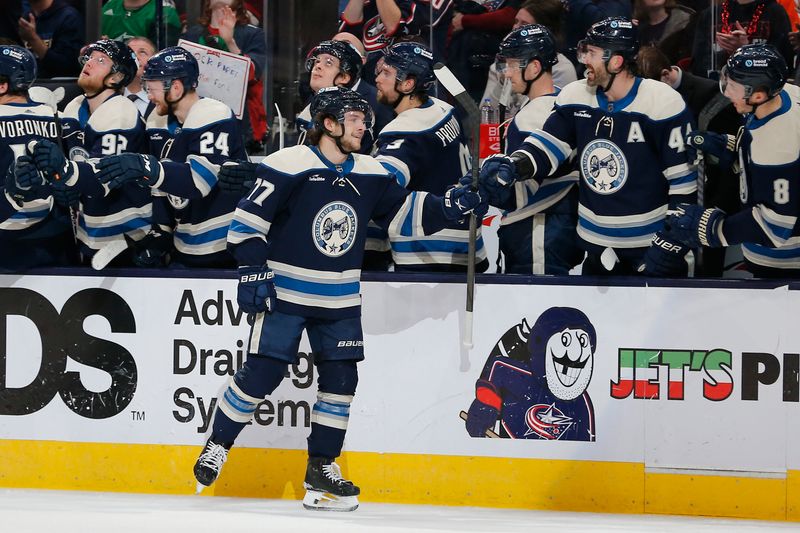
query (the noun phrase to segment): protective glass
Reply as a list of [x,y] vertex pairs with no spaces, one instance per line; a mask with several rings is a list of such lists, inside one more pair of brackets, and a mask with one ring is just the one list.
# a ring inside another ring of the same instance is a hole
[[727,66],[724,66],[720,72],[719,87],[720,85],[720,92],[729,99],[738,101],[745,100],[751,96],[753,91],[751,87],[740,83],[730,78]]
[[324,69],[333,69],[338,70],[340,66],[340,62],[338,58],[327,54],[321,54],[318,56],[312,56],[307,59],[305,67],[308,72],[311,72],[315,66],[321,64]]
[[585,40],[580,40],[577,45],[577,59],[579,63],[586,64],[600,60],[607,61],[610,57],[609,51],[593,45]]
[[366,113],[360,110],[345,110],[344,115],[339,121],[341,123],[350,131],[363,125],[366,130],[371,130],[374,122],[374,117],[372,112]]
[[79,58],[79,62],[82,67],[88,63],[92,61],[96,63],[101,66],[108,64],[109,65],[113,64],[110,58],[107,56],[98,52],[94,52],[90,55],[83,55]]
[[151,79],[149,80],[142,80],[142,87],[144,91],[148,94],[157,94],[166,93],[169,89],[171,82],[170,80],[156,79]]
[[512,69],[517,68],[520,70],[524,70],[528,66],[528,61],[523,59],[513,58],[508,58],[497,54],[496,58],[496,62],[498,74],[504,76],[507,70],[510,68]]

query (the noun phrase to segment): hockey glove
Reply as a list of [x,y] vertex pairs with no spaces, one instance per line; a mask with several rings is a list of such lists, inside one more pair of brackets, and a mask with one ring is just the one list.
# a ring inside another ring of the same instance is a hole
[[43,173],[45,179],[50,183],[63,182],[70,180],[74,173],[74,166],[65,156],[59,145],[46,139],[28,143],[28,151],[32,154],[32,158],[37,169]]
[[243,311],[249,314],[254,314],[264,312],[271,313],[274,307],[276,298],[276,293],[274,285],[274,272],[266,266],[258,267],[245,266],[238,269],[239,277],[237,300],[240,307]]
[[5,189],[8,195],[12,197],[18,205],[30,201],[41,198],[45,198],[50,194],[41,175],[35,166],[30,156],[21,156],[14,162],[8,168],[5,180]]
[[718,163],[719,167],[730,168],[736,162],[738,146],[742,131],[740,128],[740,132],[737,136],[726,134],[722,134],[709,131],[694,131],[689,133],[686,140],[686,144],[690,159],[693,163],[697,158],[697,151],[713,156],[712,163]]
[[476,398],[472,403],[468,411],[468,416],[466,422],[466,429],[469,435],[473,437],[485,437],[486,431],[493,428],[499,416],[499,408],[502,402],[494,386],[491,382],[481,379],[476,383]]
[[125,238],[129,246],[133,250],[132,261],[136,266],[144,268],[157,268],[166,265],[168,255],[172,248],[172,238],[171,234],[162,232],[154,227],[141,240],[135,241],[125,234]]
[[705,209],[701,206],[690,204],[679,204],[675,210],[668,212],[663,233],[666,238],[673,241],[677,241],[691,248],[696,248],[701,246],[712,247],[719,247],[726,246],[720,233],[721,224],[725,217],[725,212],[717,208],[711,208]]
[[112,190],[120,187],[128,182],[133,182],[142,187],[157,187],[163,179],[163,169],[158,160],[152,155],[129,153],[124,153],[119,155],[103,157],[97,164],[98,172],[95,176],[100,184],[105,184]]
[[471,176],[466,176],[460,179],[460,185],[450,187],[446,192],[442,200],[444,215],[447,220],[454,221],[462,219],[468,214],[473,213],[481,220],[488,211],[488,205],[481,197],[480,193],[471,189]]
[[80,199],[80,192],[74,187],[68,186],[60,180],[51,184],[51,193],[56,203],[63,207],[75,209],[79,207]]
[[217,176],[218,181],[217,185],[223,192],[240,194],[243,195],[249,192],[253,187],[255,180],[255,172],[258,164],[247,161],[227,161],[221,166]]
[[514,184],[518,178],[515,162],[510,157],[503,155],[496,155],[486,159],[481,167],[479,179],[479,191],[487,200],[492,205],[504,205],[514,193]]
[[688,266],[685,257],[690,249],[676,241],[666,238],[662,232],[658,232],[654,236],[649,247],[645,253],[642,264],[639,266],[638,271],[645,276],[654,277],[686,277],[688,270]]

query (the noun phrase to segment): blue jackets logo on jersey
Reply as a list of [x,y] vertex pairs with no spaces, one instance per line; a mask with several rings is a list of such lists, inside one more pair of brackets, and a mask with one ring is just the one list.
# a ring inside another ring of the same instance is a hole
[[315,244],[319,251],[330,257],[340,257],[349,251],[354,243],[357,231],[357,216],[354,209],[346,203],[337,201],[325,205],[315,216],[312,229],[312,236]]
[[190,200],[188,199],[177,196],[168,193],[167,197],[170,204],[174,209],[179,210],[186,208],[189,204]]
[[466,427],[470,435],[520,439],[595,441],[595,423],[594,410],[588,390],[593,371],[593,364],[597,343],[595,328],[582,311],[567,307],[554,307],[546,310],[539,317],[533,327],[529,328],[525,319],[512,327],[500,338],[488,357],[476,385],[476,397],[467,413],[461,413],[467,422]]
[[613,142],[605,139],[596,139],[586,145],[581,157],[581,173],[588,185],[596,192],[600,194],[612,194],[618,191],[624,184],[627,178],[628,170],[628,164],[624,154]]

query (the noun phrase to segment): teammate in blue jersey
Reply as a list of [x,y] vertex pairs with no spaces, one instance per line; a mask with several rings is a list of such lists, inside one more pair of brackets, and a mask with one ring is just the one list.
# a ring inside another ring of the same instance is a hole
[[[578,192],[576,187],[578,176],[570,155],[551,177],[546,178],[534,192],[530,186],[533,181],[515,183],[513,192],[496,205],[504,211],[498,232],[500,250],[503,255],[503,271],[507,273],[565,275],[583,260],[583,250],[578,246],[576,233]],[[535,24],[521,26],[508,34],[501,43],[497,59],[498,71],[510,85],[514,93],[526,96],[528,100],[517,113],[507,129],[506,153],[511,153],[519,148],[527,137],[543,126],[549,115],[560,89],[553,85],[552,68],[558,60],[555,38],[546,27]]]
[[[147,132],[150,139],[151,154],[162,160],[185,162],[190,155],[201,156],[212,165],[219,165],[230,159],[247,159],[238,120],[228,106],[212,98],[201,98],[196,91],[199,75],[198,63],[193,54],[180,47],[170,47],[161,51],[149,59],[143,74],[143,82],[150,100],[155,106],[147,121]],[[200,198],[189,199],[163,192],[158,189],[153,189],[153,230],[136,245],[135,261],[141,266],[162,266],[167,259],[166,252],[170,253],[172,263],[176,265],[207,268],[236,266],[226,248],[226,234],[241,194],[223,191],[219,187],[211,186],[208,193]]]
[[[469,171],[471,160],[464,133],[451,105],[427,95],[435,82],[432,53],[425,45],[414,42],[401,42],[388,47],[378,65],[376,83],[379,101],[392,107],[397,115],[380,133],[376,141],[374,155],[395,177],[399,184],[413,191],[425,191],[440,195]],[[449,229],[432,236],[406,233],[391,242],[392,256],[396,270],[447,271],[466,271],[469,234],[467,225],[458,229]],[[481,272],[489,266],[479,230],[476,253],[477,271]]]
[[[353,44],[344,40],[343,33],[330,40],[323,41],[311,50],[306,61],[306,70],[310,73],[309,84],[311,89],[314,94],[324,87],[338,86],[350,88],[364,96],[376,113],[376,120],[373,131],[366,132],[359,153],[370,154],[373,145],[375,132],[379,132],[391,119],[391,112],[384,106],[378,106],[375,88],[361,79],[363,57]],[[309,103],[300,113],[295,121],[299,136],[299,144],[304,144],[307,133],[313,126]]]
[[[147,141],[143,122],[135,105],[121,94],[139,68],[136,56],[128,46],[117,41],[101,40],[86,47],[80,59],[83,68],[77,82],[85,94],[74,98],[66,107],[62,117],[63,140],[70,160],[78,162],[126,152],[143,153],[147,151]],[[54,180],[53,187],[59,191],[56,196],[78,213],[77,234],[84,260],[91,258],[99,249],[126,236],[135,241],[143,238],[149,228],[152,209],[149,191],[131,184],[116,191],[111,191],[98,182],[92,172],[82,174],[70,172],[68,179]],[[37,166],[49,176],[63,173],[62,168],[52,168],[50,156],[61,162],[61,149],[53,143],[38,143],[35,155]],[[130,254],[118,257],[118,265],[130,264]]]
[[30,101],[27,91],[37,76],[37,64],[34,55],[27,49],[16,46],[0,46],[0,175],[5,178],[2,186],[3,194],[0,200],[0,270],[22,270],[31,267],[65,265],[75,260],[75,244],[68,212],[55,206],[50,189],[43,182],[27,150],[28,143],[42,139],[58,140],[59,134],[57,122],[51,107]]
[[[488,429],[503,438],[547,440],[595,441],[596,435],[594,409],[587,389],[591,379],[597,340],[595,328],[584,313],[577,309],[565,307],[553,307],[542,313],[528,334],[525,345],[517,346],[513,353],[494,353],[488,357],[476,386],[476,397],[470,406],[466,420],[466,431],[473,437],[485,437]],[[517,333],[523,333],[524,328],[515,328]],[[499,420],[499,430],[494,431]]]
[[692,128],[692,118],[679,94],[665,84],[637,77],[632,72],[638,50],[635,26],[625,18],[609,18],[592,25],[579,48],[579,58],[586,67],[586,78],[567,85],[557,96],[554,109],[542,128],[533,132],[512,156],[488,159],[481,171],[481,187],[491,197],[507,195],[513,183],[520,180],[534,180],[528,184],[534,192],[541,186],[544,178],[553,175],[574,150],[580,174],[577,231],[580,245],[587,251],[582,273],[592,275],[637,273],[643,259],[650,263],[644,273],[652,275],[686,275],[686,259],[660,264],[662,257],[644,257],[649,245],[663,225],[667,208],[682,202],[694,202],[696,195],[696,167],[687,154],[684,137]]
[[309,135],[312,145],[290,147],[269,156],[258,166],[254,188],[240,203],[228,233],[229,248],[239,264],[238,303],[245,312],[255,315],[245,364],[232,379],[217,406],[211,435],[193,469],[201,490],[215,481],[234,441],[265,396],[271,394],[282,381],[290,363],[296,362],[301,334],[307,332],[318,373],[318,395],[312,414],[308,450],[304,506],[313,509],[355,510],[359,488],[343,478],[335,461],[342,449],[352,401],[358,379],[356,363],[364,358],[359,281],[367,222],[374,219],[394,235],[408,229],[415,234],[436,232],[473,211],[485,213],[487,206],[469,186],[453,186],[441,197],[400,187],[377,160],[357,153],[362,137],[371,124],[372,113],[366,100],[350,89],[333,87],[320,90],[311,102],[315,125]]
[[728,60],[721,72],[721,89],[739,113],[746,114],[745,124],[738,137],[708,132],[693,132],[687,138],[688,143],[719,158],[721,164],[739,165],[741,212],[728,216],[718,208],[706,208],[696,205],[680,205],[676,211],[668,216],[665,235],[692,248],[700,246],[723,247],[741,243],[747,269],[757,277],[778,278],[794,278],[800,276],[800,233],[797,226],[800,213],[800,89],[786,83],[787,67],[782,55],[771,45],[755,44],[741,47]]

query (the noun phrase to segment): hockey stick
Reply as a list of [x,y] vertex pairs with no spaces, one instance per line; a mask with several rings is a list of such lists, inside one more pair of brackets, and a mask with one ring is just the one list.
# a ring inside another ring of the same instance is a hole
[[[485,432],[485,436],[489,438],[502,438],[502,437],[491,429],[487,429]],[[459,415],[462,420],[467,421],[469,417],[468,413],[462,410]]]
[[284,119],[278,106],[276,102],[274,105],[277,113],[278,118],[279,136],[279,149],[283,149],[285,144],[284,133]]
[[[472,189],[477,191],[479,171],[478,164],[479,145],[480,111],[463,86],[446,66],[437,62],[434,66],[434,73],[437,79],[464,110],[470,123],[467,130],[471,132],[471,160]],[[467,283],[465,327],[462,343],[466,348],[473,348],[473,318],[476,259],[477,217],[473,212],[470,217],[467,276]]]

